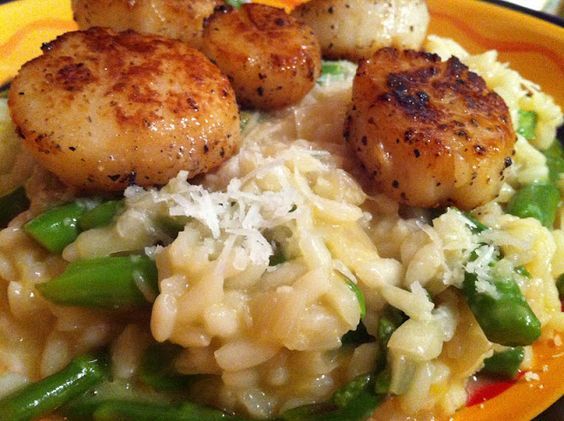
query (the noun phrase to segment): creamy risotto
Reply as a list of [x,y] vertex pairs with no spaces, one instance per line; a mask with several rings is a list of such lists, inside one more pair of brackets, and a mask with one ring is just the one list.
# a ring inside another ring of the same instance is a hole
[[[355,66],[345,61],[331,64],[338,70],[324,74],[315,87],[298,105],[274,113],[243,113],[243,142],[238,154],[196,182],[187,182],[183,171],[161,189],[128,187],[114,217],[108,224],[85,229],[59,253],[48,252],[22,230],[23,223],[56,204],[74,201],[75,192],[62,186],[19,151],[7,111],[6,101],[1,98],[2,152],[1,187],[5,193],[31,174],[25,186],[32,205],[0,232],[0,393],[5,396],[24,385],[61,371],[75,356],[107,348],[111,362],[111,378],[98,385],[98,396],[174,404],[180,397],[253,418],[275,417],[301,405],[338,400],[334,392],[352,381],[376,382],[375,388],[396,397],[374,416],[382,419],[451,414],[466,403],[468,379],[484,367],[484,360],[525,343],[516,366],[525,371],[533,362],[532,339],[514,339],[488,330],[493,322],[475,314],[483,304],[464,289],[469,278],[474,282],[475,292],[493,301],[503,299],[491,279],[512,278],[529,306],[542,328],[541,338],[559,344],[564,321],[555,280],[564,272],[564,207],[559,204],[553,230],[534,218],[521,218],[505,212],[514,197],[524,186],[553,180],[563,192],[563,174],[551,172],[545,151],[553,146],[556,127],[562,123],[562,112],[552,99],[498,60],[494,51],[472,56],[453,41],[429,35],[425,48],[446,59],[453,54],[481,76],[508,104],[517,133],[514,160],[497,199],[466,214],[452,207],[440,212],[402,206],[370,189],[353,155],[342,140],[343,123],[349,105]],[[74,264],[109,256],[137,255],[157,264],[158,290],[151,283],[151,276],[139,269],[133,276],[141,305],[115,302],[116,310],[77,305],[76,298],[61,298],[49,284],[68,276]],[[146,370],[152,351],[182,385],[178,388],[156,387]],[[534,116],[536,123],[529,129],[522,127],[527,116]],[[100,203],[93,199],[83,207],[91,209]]]

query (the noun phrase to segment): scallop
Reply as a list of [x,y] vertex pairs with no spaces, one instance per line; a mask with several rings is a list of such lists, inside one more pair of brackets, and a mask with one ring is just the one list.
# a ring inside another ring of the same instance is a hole
[[200,48],[204,20],[213,13],[215,7],[224,3],[220,0],[72,0],[72,7],[75,19],[81,29],[86,29],[97,26],[110,28],[119,31],[130,29],[142,33],[148,33],[181,40],[196,48]]
[[495,198],[501,187],[505,168],[511,165],[515,136],[508,108],[501,97],[488,89],[483,79],[471,71],[454,56],[443,63],[438,55],[410,50],[401,51],[386,47],[360,63],[353,84],[352,106],[345,124],[345,137],[370,175],[375,187],[397,201],[408,205],[427,208],[454,205],[462,209],[472,209]]
[[40,164],[58,176],[64,183],[85,190],[120,190],[131,184],[144,186],[163,185],[181,170],[187,170],[189,177],[210,171],[236,152],[240,139],[238,109],[233,91],[226,77],[201,53],[179,41],[127,31],[120,33],[98,27],[87,30],[67,33],[43,47],[43,55],[25,64],[13,82],[8,96],[11,114],[26,147]]
[[313,29],[321,44],[323,56],[332,59],[346,59],[357,61],[362,58],[368,58],[379,49],[385,47],[394,47],[402,49],[419,49],[426,35],[429,22],[429,14],[425,0],[314,0],[300,5],[292,14],[302,20]]
[[271,110],[288,106],[297,103],[311,90],[320,74],[321,66],[320,47],[311,29],[285,13],[282,9],[256,4],[245,4],[239,9],[224,7],[219,9],[207,20],[204,32],[202,51],[227,75],[235,90],[238,100],[243,107]]

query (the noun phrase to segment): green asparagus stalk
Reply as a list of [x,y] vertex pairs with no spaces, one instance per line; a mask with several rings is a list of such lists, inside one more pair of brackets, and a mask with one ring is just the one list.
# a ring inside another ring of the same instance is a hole
[[354,401],[342,408],[338,408],[327,403],[313,404],[295,408],[285,412],[280,416],[280,420],[287,421],[362,421],[368,419],[372,413],[384,399],[384,395],[375,395],[367,390],[363,390],[355,397]]
[[375,378],[374,385],[374,390],[377,395],[384,394],[388,394],[390,390],[391,378],[391,370],[389,366],[387,366],[377,374]]
[[495,343],[508,346],[519,346],[528,345],[535,341],[540,336],[541,330],[540,322],[531,309],[522,294],[515,280],[509,277],[499,278],[489,281],[495,291],[494,293],[479,291],[477,287],[478,280],[476,274],[465,272],[462,291],[478,323],[489,340]]
[[484,360],[484,366],[481,372],[491,375],[512,379],[517,375],[520,366],[525,356],[524,349],[521,347],[513,347],[500,352],[496,353],[491,357]]
[[60,253],[65,247],[76,239],[80,231],[78,225],[79,218],[86,212],[87,207],[83,201],[76,201],[71,203],[50,209],[31,220],[24,225],[24,231],[33,238],[40,244],[52,253]]
[[103,380],[107,375],[104,363],[99,359],[91,356],[83,356],[75,358],[65,369],[36,383],[31,384],[3,398],[0,402],[0,420],[27,421],[50,413],[72,399],[82,394]]
[[544,227],[551,228],[553,225],[560,200],[560,193],[558,188],[551,184],[532,184],[523,187],[514,194],[507,206],[507,212],[518,217],[523,218],[531,217],[540,221]]
[[[532,344],[540,335],[540,322],[528,304],[515,280],[512,275],[502,276],[495,275],[492,279],[480,281],[490,283],[489,291],[484,291],[478,287],[478,276],[473,273],[465,272],[462,291],[471,310],[487,338],[492,342],[508,346],[522,346]],[[473,232],[478,233],[490,228],[475,220],[470,214],[464,214],[475,226]],[[518,268],[514,271],[520,275],[527,277],[528,273],[525,268]],[[489,266],[494,266],[497,260],[493,260]],[[473,260],[476,256],[469,258]]]
[[518,110],[518,127],[517,132],[523,136],[528,140],[531,140],[535,138],[535,132],[537,124],[538,117],[536,112],[532,111]]
[[70,203],[50,209],[25,224],[24,228],[25,232],[33,238],[49,251],[53,253],[60,253],[66,246],[75,241],[80,232],[90,229],[109,224],[117,213],[123,208],[123,201],[119,200],[114,200],[108,201],[95,205],[96,201],[80,200],[80,199]]
[[367,374],[359,375],[348,383],[343,386],[334,393],[332,397],[332,402],[336,404],[338,408],[343,408],[353,403],[358,396],[366,389],[367,389],[369,384],[373,383],[373,375],[370,373]]
[[119,213],[124,206],[123,200],[112,200],[101,203],[101,204],[86,212],[79,218],[79,228],[83,231],[107,225],[112,221],[115,215]]
[[224,420],[231,421],[244,421],[243,418],[228,415],[218,410],[201,406],[193,403],[185,403],[179,406],[135,401],[113,400],[109,400],[101,403],[94,412],[93,417],[94,421],[153,421],[157,420],[176,421],[220,421]]
[[144,305],[148,304],[148,297],[158,294],[157,277],[157,271],[155,263],[146,256],[124,256],[122,257],[104,257],[70,263],[63,274],[47,282],[36,286],[42,295],[49,300],[62,305],[90,307],[117,308]]
[[377,338],[381,347],[384,349],[386,349],[389,340],[395,330],[406,320],[406,316],[399,310],[393,307],[389,306],[383,313],[378,321],[377,330]]

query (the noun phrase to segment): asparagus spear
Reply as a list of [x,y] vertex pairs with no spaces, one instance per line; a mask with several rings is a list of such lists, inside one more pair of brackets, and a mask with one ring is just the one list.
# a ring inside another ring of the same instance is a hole
[[20,421],[29,420],[49,413],[58,408],[70,400],[82,394],[103,380],[106,376],[106,368],[100,359],[88,355],[75,358],[66,368],[36,383],[27,386],[3,398],[0,402],[0,420]]
[[220,421],[224,420],[233,421],[244,421],[243,418],[228,415],[219,410],[205,407],[191,403],[185,403],[178,406],[173,405],[150,403],[135,401],[113,400],[109,400],[101,403],[93,414],[94,421],[152,421],[156,420],[179,421]]
[[495,353],[493,356],[484,360],[484,366],[481,372],[488,374],[511,379],[515,378],[518,372],[520,364],[521,364],[524,358],[524,349],[521,347],[515,347],[513,348],[509,348],[502,352]]
[[510,201],[507,206],[507,212],[518,217],[523,218],[532,217],[540,221],[542,225],[548,228],[552,228],[560,200],[560,194],[559,190],[555,185],[549,184],[532,184],[523,187],[517,191]]
[[148,304],[148,295],[154,295],[158,294],[157,277],[157,271],[155,263],[146,256],[124,256],[120,257],[104,257],[74,262],[69,265],[63,274],[47,282],[36,286],[42,295],[49,300],[59,304],[65,305],[91,307],[114,308],[143,305]]
[[86,205],[81,201],[77,201],[53,208],[41,214],[28,222],[24,226],[24,231],[33,238],[40,244],[52,253],[61,253],[64,248],[75,240],[79,233],[78,220],[85,213],[87,209]]
[[82,215],[79,220],[79,226],[80,230],[84,231],[109,224],[117,213],[123,208],[124,204],[122,200],[110,200],[100,204]]

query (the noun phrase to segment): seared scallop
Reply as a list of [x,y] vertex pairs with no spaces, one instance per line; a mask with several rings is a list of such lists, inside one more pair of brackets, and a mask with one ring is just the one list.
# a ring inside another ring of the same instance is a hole
[[65,183],[86,190],[119,190],[133,183],[143,186],[164,184],[181,170],[187,170],[191,177],[216,167],[236,151],[239,141],[239,115],[234,93],[226,77],[201,53],[179,41],[129,32],[117,33],[107,29],[93,28],[86,31],[66,33],[43,47],[43,55],[25,64],[12,84],[9,96],[10,112],[27,148],[41,165],[55,174]]
[[296,103],[310,91],[320,74],[321,60],[319,45],[310,28],[288,15],[283,10],[259,4],[247,4],[238,9],[223,7],[218,9],[206,22],[203,40],[203,52],[227,75],[235,90],[239,102],[245,107],[264,109],[276,109]]
[[502,183],[504,170],[511,162],[515,137],[508,108],[500,96],[488,89],[483,79],[471,71],[454,56],[444,63],[435,54],[386,48],[379,51],[368,60],[361,62],[354,80],[352,106],[345,124],[345,138],[351,144],[360,160],[369,172],[377,188],[398,201],[412,206],[425,207],[439,207],[453,204],[463,209],[472,209],[495,198]]
[[78,24],[80,29],[86,29],[97,26],[111,28],[118,31],[130,29],[143,33],[148,33],[181,40],[196,48],[200,48],[204,19],[213,13],[214,7],[224,3],[220,0],[72,0],[72,5],[74,17]]
[[394,47],[402,49],[419,49],[426,35],[429,21],[429,14],[425,0],[313,0],[299,6],[293,13],[313,29],[320,42],[324,58],[357,60],[367,58],[379,49],[385,47]]

